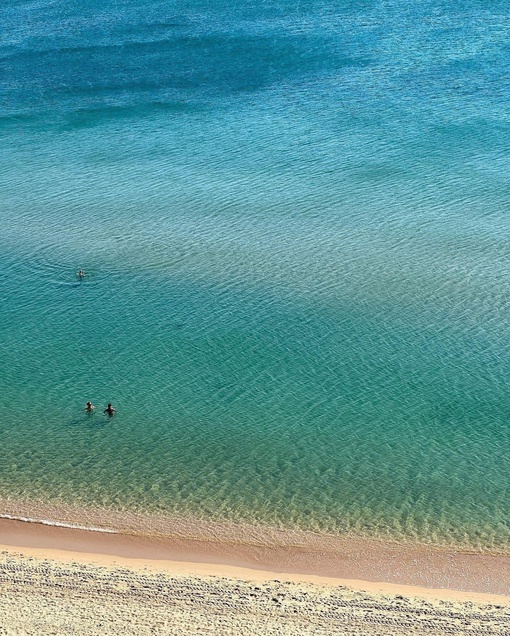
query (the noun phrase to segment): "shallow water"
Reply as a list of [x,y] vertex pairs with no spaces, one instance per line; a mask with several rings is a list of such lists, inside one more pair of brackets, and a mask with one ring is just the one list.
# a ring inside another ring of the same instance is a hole
[[[7,29],[0,51],[5,71],[1,84],[0,381],[0,497],[172,514],[508,550],[510,509],[509,356],[510,244],[508,170],[508,17],[503,3],[424,3],[375,2],[181,3],[136,2],[125,3],[17,2],[5,9]],[[100,415],[109,400],[119,409],[112,420]],[[98,406],[93,416],[83,412],[86,399]],[[80,267],[88,273],[81,283],[74,275]]]

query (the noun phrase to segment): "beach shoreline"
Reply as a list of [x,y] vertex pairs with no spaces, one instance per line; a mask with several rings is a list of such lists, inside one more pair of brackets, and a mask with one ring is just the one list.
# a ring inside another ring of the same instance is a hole
[[319,537],[307,543],[302,535],[300,545],[272,544],[260,537],[256,540],[229,541],[222,537],[194,538],[183,535],[163,536],[132,533],[95,531],[0,518],[0,550],[6,554],[21,554],[25,557],[113,568],[123,567],[138,571],[145,570],[175,575],[212,576],[251,581],[277,580],[333,586],[343,586],[376,594],[399,594],[409,597],[433,598],[454,601],[491,602],[510,606],[510,558],[503,555],[474,554],[450,549],[410,545],[355,538]]
[[510,556],[356,537],[337,537],[301,531],[261,527],[129,513],[102,514],[100,510],[84,510],[80,524],[76,509],[14,503],[4,505],[0,519],[0,630],[8,636],[20,633],[30,636],[67,633],[139,636],[179,636],[183,634],[270,636],[329,636],[335,632],[348,636],[407,636],[410,632],[419,636],[466,635],[505,636],[510,618]]

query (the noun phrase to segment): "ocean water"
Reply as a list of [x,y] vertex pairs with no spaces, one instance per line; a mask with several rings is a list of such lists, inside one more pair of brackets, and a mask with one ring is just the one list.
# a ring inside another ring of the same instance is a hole
[[[455,545],[510,553],[510,85],[508,81],[510,16],[504,2],[295,0],[197,0],[193,2],[19,0],[4,4],[0,48],[0,498],[252,524]],[[111,420],[101,413],[110,400],[119,411]],[[83,411],[87,399],[98,407],[92,416]],[[74,274],[82,267],[87,275],[81,283]]]

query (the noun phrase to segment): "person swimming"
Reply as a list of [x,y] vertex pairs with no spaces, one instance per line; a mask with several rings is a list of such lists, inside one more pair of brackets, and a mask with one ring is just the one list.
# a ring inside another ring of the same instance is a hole
[[90,412],[92,412],[95,408],[95,406],[89,401],[87,401],[86,404],[85,411]]
[[83,279],[85,276],[85,271],[82,269],[80,269],[76,274],[79,279]]
[[112,416],[116,413],[116,409],[113,407],[111,403],[108,403],[107,407],[104,411],[104,414],[106,414],[111,417]]

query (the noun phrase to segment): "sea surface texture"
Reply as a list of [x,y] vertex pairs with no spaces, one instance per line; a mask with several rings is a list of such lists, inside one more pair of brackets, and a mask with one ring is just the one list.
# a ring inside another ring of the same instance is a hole
[[[510,553],[510,18],[507,1],[216,0],[174,1],[13,0],[1,4],[0,62],[0,498],[121,510],[465,546]],[[119,410],[112,419],[101,414],[109,401]],[[83,411],[88,399],[97,406],[92,416]]]

